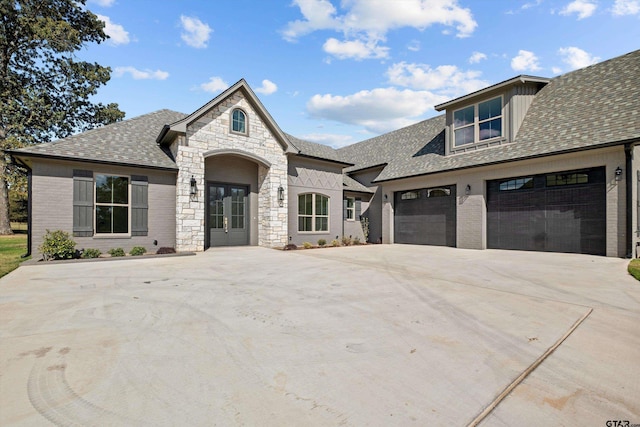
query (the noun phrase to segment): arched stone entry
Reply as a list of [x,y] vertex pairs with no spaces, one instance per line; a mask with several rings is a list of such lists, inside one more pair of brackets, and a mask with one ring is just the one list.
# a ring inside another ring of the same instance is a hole
[[260,241],[260,231],[261,191],[265,191],[264,181],[270,167],[269,162],[250,153],[243,152],[239,150],[226,150],[222,149],[208,152],[203,154],[205,165],[205,248],[217,246],[227,246],[258,245]]

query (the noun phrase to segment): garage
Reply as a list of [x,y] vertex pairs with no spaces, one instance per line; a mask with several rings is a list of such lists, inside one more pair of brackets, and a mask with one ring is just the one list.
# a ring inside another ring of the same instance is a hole
[[418,244],[456,247],[456,185],[444,186],[397,192],[394,195],[395,199],[394,238],[395,243]]
[[606,255],[606,212],[605,167],[595,168],[525,176],[488,181],[487,186],[487,247],[494,249],[505,249]]

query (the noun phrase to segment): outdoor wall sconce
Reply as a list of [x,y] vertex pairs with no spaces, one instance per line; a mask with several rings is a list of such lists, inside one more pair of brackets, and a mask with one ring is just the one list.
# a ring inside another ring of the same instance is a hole
[[465,194],[468,195],[469,195],[471,191],[471,187],[468,183],[465,189]]
[[618,166],[615,170],[615,181],[621,181],[623,172],[620,166]]
[[197,184],[196,180],[192,174],[192,176],[190,180],[190,194],[191,196],[195,196],[197,193]]
[[388,194],[385,194],[384,196],[384,200],[387,201],[388,201]]
[[279,186],[278,191],[278,199],[280,206],[282,206],[284,201],[284,188],[281,186]]

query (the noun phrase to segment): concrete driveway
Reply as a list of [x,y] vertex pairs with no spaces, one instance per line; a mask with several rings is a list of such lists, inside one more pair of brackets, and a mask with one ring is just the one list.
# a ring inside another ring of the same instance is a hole
[[605,425],[608,420],[640,421],[640,283],[626,275],[626,260],[588,256],[487,250],[481,251],[402,245],[379,245],[284,252],[254,247],[210,250],[197,256],[50,265],[23,266],[0,281],[0,425],[268,425],[469,425]]

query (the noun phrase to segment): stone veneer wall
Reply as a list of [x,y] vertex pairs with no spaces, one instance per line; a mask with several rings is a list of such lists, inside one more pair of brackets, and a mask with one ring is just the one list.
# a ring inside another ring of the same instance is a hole
[[[176,246],[178,251],[203,251],[205,244],[205,185],[204,154],[212,150],[221,149],[230,149],[243,151],[263,158],[272,165],[268,168],[259,164],[258,173],[258,245],[267,247],[284,246],[287,242],[287,158],[282,147],[240,91],[239,91],[219,103],[187,128],[186,138],[179,143],[176,159],[179,169],[177,181],[176,228]],[[235,107],[239,107],[247,114],[249,135],[238,135],[230,132],[230,113]],[[196,179],[198,194],[194,197],[190,195],[190,181],[192,176]],[[281,185],[285,190],[285,199],[281,207],[278,200],[278,189]]]

